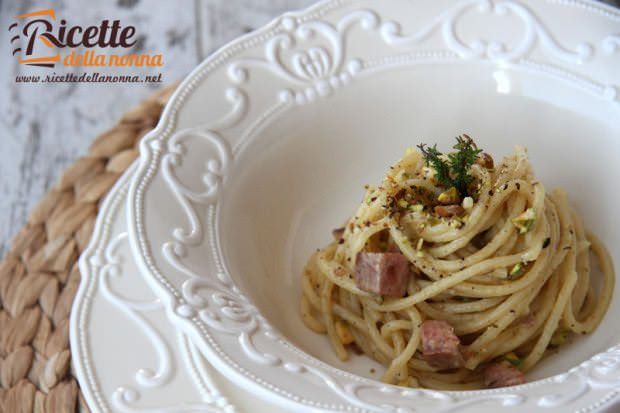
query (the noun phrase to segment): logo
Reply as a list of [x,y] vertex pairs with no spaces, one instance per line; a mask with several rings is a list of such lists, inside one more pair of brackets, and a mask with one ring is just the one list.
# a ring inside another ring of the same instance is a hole
[[[15,16],[15,20],[9,27],[9,32],[14,35],[10,38],[13,56],[17,58],[19,63],[23,65],[53,68],[57,65],[68,66],[110,66],[114,67],[155,66],[163,66],[163,56],[159,54],[101,53],[105,49],[131,49],[136,43],[135,37],[137,29],[133,26],[123,26],[119,20],[103,20],[97,25],[84,27],[79,25],[71,25],[64,19],[58,20],[54,9],[45,9]],[[82,54],[72,49],[87,49]]]

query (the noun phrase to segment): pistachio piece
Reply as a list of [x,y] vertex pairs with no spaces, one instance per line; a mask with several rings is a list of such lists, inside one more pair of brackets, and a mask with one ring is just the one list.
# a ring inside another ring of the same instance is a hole
[[516,367],[520,367],[522,363],[522,361],[514,352],[510,352],[504,355],[504,359],[514,366]]
[[531,230],[535,224],[536,218],[536,212],[534,208],[529,208],[518,216],[512,219],[513,225],[518,229],[520,234],[524,234]]
[[459,218],[458,217],[454,217],[449,223],[448,225],[452,228],[453,228],[457,229],[462,227],[464,225],[463,221]]
[[513,267],[510,272],[508,278],[514,278],[522,275],[524,271],[524,267],[522,263],[519,263],[514,266]]
[[558,328],[554,333],[551,338],[550,343],[553,346],[559,346],[564,344],[567,342],[570,332],[569,330],[561,328]]
[[448,205],[461,203],[460,202],[460,198],[459,193],[456,187],[450,187],[450,188],[442,193],[438,196],[438,202],[444,205]]

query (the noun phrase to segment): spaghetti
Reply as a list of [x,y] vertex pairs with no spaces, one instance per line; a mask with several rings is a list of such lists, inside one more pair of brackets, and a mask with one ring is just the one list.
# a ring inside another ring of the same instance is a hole
[[[492,364],[509,362],[523,372],[533,369],[549,348],[563,344],[571,333],[584,334],[592,332],[601,321],[609,305],[615,281],[611,258],[597,237],[586,231],[579,216],[568,204],[564,191],[556,190],[549,194],[535,177],[524,148],[518,147],[495,168],[490,165],[488,155],[479,153],[475,163],[468,167],[467,193],[459,194],[439,182],[438,173],[420,151],[410,150],[392,167],[380,186],[367,188],[364,201],[333,242],[311,256],[303,273],[302,317],[308,328],[327,335],[338,358],[346,360],[351,349],[358,349],[386,366],[382,381],[407,386],[440,389],[474,389],[492,386],[485,378],[485,370]],[[359,280],[360,253],[401,254],[406,258],[409,272],[402,296],[385,295],[364,287]],[[463,364],[455,368],[443,369],[425,358],[423,324],[429,320],[439,320],[450,325],[458,339]],[[603,277],[599,294],[592,286],[591,252],[598,261]],[[443,197],[453,204],[445,205],[437,201]]]

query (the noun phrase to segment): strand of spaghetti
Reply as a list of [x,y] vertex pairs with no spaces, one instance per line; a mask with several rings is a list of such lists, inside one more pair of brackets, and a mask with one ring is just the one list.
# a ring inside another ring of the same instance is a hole
[[388,382],[392,381],[396,372],[405,368],[406,370],[407,363],[413,356],[419,344],[420,338],[420,329],[417,327],[422,321],[418,312],[414,307],[408,313],[410,319],[412,331],[408,342],[404,350],[399,351],[384,374],[382,380]]
[[[505,189],[491,197],[486,213],[479,218],[472,214],[468,222],[469,226],[465,226],[463,233],[456,233],[455,239],[438,247],[430,249],[431,254],[440,257],[446,256],[450,253],[458,250],[469,244],[474,237],[480,232],[486,221],[485,217],[490,217],[497,209],[501,208],[514,193],[518,192],[525,197],[527,202],[536,204],[539,198],[544,199],[544,191],[536,186],[532,197],[531,184],[521,180],[516,180],[507,185]],[[445,237],[433,237],[428,241],[437,242],[443,242]],[[425,232],[421,235],[426,239]]]
[[[482,248],[461,260],[435,260],[433,265],[440,271],[454,271],[463,266],[468,266],[487,258],[494,254],[508,239],[516,233],[514,225],[507,219],[499,232]],[[436,258],[440,258],[445,256],[448,250],[443,250],[443,247],[434,247],[427,251],[430,255]],[[513,204],[514,211],[522,210],[525,203],[524,199],[520,198]],[[466,245],[462,246],[460,244],[452,247],[449,249],[456,248],[461,249],[469,245],[470,240],[468,240]],[[514,213],[513,216],[519,215]]]
[[481,353],[470,355],[469,360],[476,365],[480,364],[483,359],[492,359],[498,356],[520,348],[523,344],[538,334],[540,328],[551,312],[554,302],[553,298],[557,295],[559,283],[559,276],[551,276],[551,280],[542,296],[539,297],[542,304],[537,311],[532,311],[533,316],[532,320],[527,318],[523,321],[512,327],[503,331],[501,335],[495,340],[490,343],[485,353]]
[[402,330],[412,330],[412,324],[409,320],[395,319],[396,320],[391,320],[382,325],[380,329],[380,333],[383,338],[386,339],[395,331]]
[[321,322],[316,319],[311,315],[310,306],[307,299],[305,295],[301,299],[300,304],[301,308],[300,309],[302,316],[302,320],[307,327],[314,331],[318,333],[324,333],[327,331],[325,327]]
[[434,309],[448,313],[461,314],[481,312],[497,305],[505,299],[504,297],[494,297],[490,298],[485,298],[470,302],[431,302],[427,304]]
[[613,265],[612,265],[610,256],[598,238],[593,233],[587,233],[587,237],[590,241],[592,245],[592,249],[600,264],[603,275],[603,284],[601,288],[601,293],[592,312],[582,321],[577,320],[573,314],[572,305],[570,301],[567,304],[563,315],[567,325],[572,331],[583,334],[593,331],[601,321],[610,303],[615,284]]
[[[430,286],[424,288],[413,295],[403,299],[391,300],[384,304],[377,304],[372,301],[372,306],[382,311],[396,311],[414,305],[448,289],[455,286],[473,276],[487,272],[492,268],[503,266],[513,266],[521,261],[521,254],[515,254],[507,256],[488,259],[441,279]],[[411,248],[406,245],[406,237],[398,230],[396,226],[390,226],[390,233],[397,244],[406,257],[411,261],[416,262],[415,254]]]
[[[406,367],[406,363],[402,363],[393,370],[388,369],[383,376],[382,381],[389,383],[407,382],[409,375]],[[396,354],[401,354],[405,348],[405,341],[401,330],[393,330],[389,337],[391,339],[392,345]],[[385,323],[395,320],[395,313],[389,312],[387,313],[383,313],[383,319]],[[383,333],[382,329],[379,329],[380,333],[385,341],[386,337]],[[396,359],[393,359],[392,364],[393,366]],[[415,352],[415,347],[412,351]]]
[[335,329],[333,314],[331,310],[332,305],[331,296],[334,284],[326,280],[321,289],[321,309],[324,321],[330,341],[338,357],[343,361],[348,359],[348,353],[338,338]]
[[[578,278],[577,283],[572,295],[571,299],[568,304],[571,308],[571,313],[575,311],[579,312],[582,307],[590,285],[590,242],[587,242],[587,246],[579,251],[577,255],[577,268]],[[583,225],[583,222],[573,209],[570,210],[572,219],[575,224],[575,230],[577,238],[580,242],[587,239]]]
[[393,348],[384,340],[376,326],[377,321],[379,321],[376,313],[366,306],[364,308],[364,318],[366,322],[366,328],[372,341],[376,344],[377,349],[385,355],[389,360],[393,359],[396,355]]
[[[560,267],[556,270],[561,274],[561,278],[563,283],[558,294],[556,301],[550,314],[544,325],[544,328],[530,353],[523,361],[523,369],[527,372],[535,363],[539,361],[547,347],[552,335],[555,331],[563,314],[565,306],[568,301],[577,280],[577,275],[575,271],[575,259],[576,237],[572,236],[571,249]],[[567,218],[560,204],[560,219]]]
[[[366,327],[365,321],[358,315],[337,303],[332,303],[334,314],[348,322],[351,325],[360,330],[364,331]],[[313,288],[308,279],[305,276],[302,281],[303,295],[310,305],[312,307],[318,311],[320,311],[322,306],[320,297],[315,293]]]

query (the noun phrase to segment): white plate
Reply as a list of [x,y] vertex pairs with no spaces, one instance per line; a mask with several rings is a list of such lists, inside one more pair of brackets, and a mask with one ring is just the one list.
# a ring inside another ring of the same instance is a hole
[[144,413],[188,413],[192,412],[229,413],[237,411],[253,411],[257,406],[264,411],[274,411],[273,407],[241,393],[237,388],[214,371],[187,336],[168,322],[163,305],[149,289],[136,267],[128,244],[125,215],[126,194],[130,175],[135,168],[131,168],[107,196],[99,214],[96,229],[89,247],[81,256],[80,265],[82,281],[74,302],[71,321],[71,344],[73,359],[73,367],[88,405],[93,412]]
[[340,225],[362,197],[362,184],[379,181],[387,166],[420,140],[445,145],[463,131],[475,137],[482,147],[497,155],[509,152],[515,144],[528,145],[536,171],[548,187],[563,185],[589,226],[607,243],[616,262],[620,262],[620,231],[608,223],[617,215],[618,192],[612,189],[620,179],[620,121],[620,13],[608,7],[580,0],[489,1],[336,0],[323,2],[303,12],[283,16],[262,29],[224,47],[195,70],[172,98],[157,129],[142,141],[140,164],[128,194],[128,224],[131,244],[141,270],[168,309],[173,323],[188,334],[217,369],[249,390],[292,409],[391,411],[493,411],[499,407],[551,411],[599,409],[616,397],[620,383],[620,346],[603,352],[620,341],[612,315],[620,313],[620,300],[615,299],[599,330],[541,363],[524,386],[473,392],[419,391],[381,384],[368,372],[377,365],[363,356],[344,364],[336,360],[325,338],[304,328],[298,313],[301,267],[312,250],[328,241],[331,228]]

